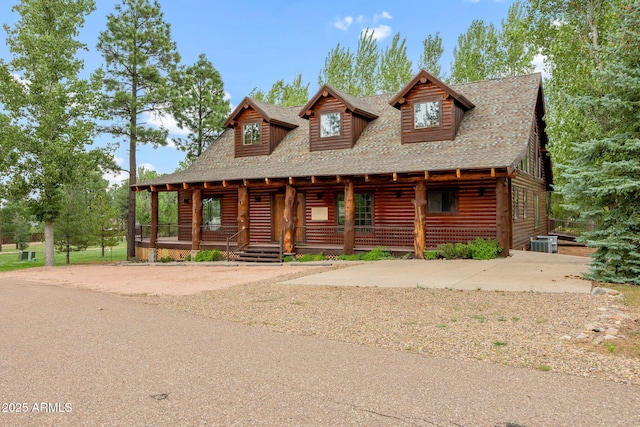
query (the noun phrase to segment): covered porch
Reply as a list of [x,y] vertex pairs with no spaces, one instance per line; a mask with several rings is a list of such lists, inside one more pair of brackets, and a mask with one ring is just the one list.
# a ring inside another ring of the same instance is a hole
[[[179,260],[205,249],[218,249],[230,257],[251,246],[278,248],[281,254],[323,253],[327,255],[350,254],[367,251],[380,246],[400,255],[411,254],[416,258],[423,258],[425,250],[442,243],[466,242],[477,237],[497,239],[504,248],[510,248],[510,200],[508,170],[452,171],[353,176],[268,178],[227,181],[155,185],[136,187],[137,191],[146,190],[151,192],[151,224],[140,224],[137,229],[136,250],[137,258],[154,261],[167,256]],[[158,224],[158,195],[159,191],[178,191],[179,224]],[[428,197],[450,193],[455,195],[455,212],[430,212],[427,208]]]

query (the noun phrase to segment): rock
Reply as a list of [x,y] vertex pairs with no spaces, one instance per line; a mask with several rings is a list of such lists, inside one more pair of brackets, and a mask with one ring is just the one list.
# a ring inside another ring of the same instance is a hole
[[581,333],[576,336],[576,339],[581,340],[587,339],[588,337],[588,335],[584,333]]
[[602,338],[605,340],[611,340],[616,339],[616,336],[610,335],[606,335]]
[[618,335],[619,330],[615,328],[609,328],[605,330],[605,335],[614,336]]
[[603,337],[597,337],[597,338],[593,340],[593,344],[596,345],[598,345],[602,343],[603,339]]
[[598,322],[592,322],[594,323],[589,323],[585,325],[584,330],[588,332],[599,332],[603,330],[604,330],[604,328],[602,324]]
[[567,341],[572,339],[573,338],[569,335],[565,335],[560,338],[562,340],[567,340]]
[[606,292],[603,288],[597,287],[596,287],[592,289],[591,294],[591,295],[596,296],[601,295],[605,295],[606,293]]

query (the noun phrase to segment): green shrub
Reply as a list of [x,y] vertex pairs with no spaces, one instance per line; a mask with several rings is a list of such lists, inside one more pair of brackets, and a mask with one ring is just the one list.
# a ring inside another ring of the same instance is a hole
[[425,259],[428,260],[434,260],[438,258],[438,251],[436,250],[431,250],[429,251],[425,251]]
[[488,239],[476,238],[475,241],[469,243],[469,247],[471,252],[472,258],[476,260],[484,260],[495,259],[502,250],[497,241],[492,239]]
[[323,253],[318,253],[320,254],[305,254],[301,256],[298,260],[300,262],[321,261],[326,259],[326,258]]
[[224,258],[221,252],[216,249],[211,250],[205,250],[198,252],[195,258],[195,262],[204,262],[219,261]]
[[447,259],[467,259],[471,258],[471,251],[469,246],[465,244],[461,243],[447,243],[445,244],[438,245],[437,250],[440,257]]
[[291,262],[295,259],[290,255],[288,255],[283,257],[283,262]]
[[191,254],[188,254],[188,255],[184,257],[184,261],[189,262],[187,261],[191,261]]
[[161,258],[160,257],[159,262],[164,263],[172,262],[176,260],[170,256],[165,256]]
[[382,247],[377,247],[372,250],[366,253],[362,256],[362,260],[369,261],[373,261],[387,259],[393,259],[392,255],[389,251]]
[[355,261],[362,260],[362,255],[360,254],[353,254],[349,255],[345,254],[341,254],[338,256],[338,260]]

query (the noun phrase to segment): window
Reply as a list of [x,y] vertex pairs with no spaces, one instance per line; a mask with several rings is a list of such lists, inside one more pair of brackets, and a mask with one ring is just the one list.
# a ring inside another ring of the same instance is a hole
[[440,110],[440,101],[432,101],[434,102],[416,103],[414,105],[414,129],[420,129],[439,126]]
[[[372,206],[373,196],[369,193],[357,193],[354,195],[355,209],[355,226],[360,227],[373,226],[372,216],[373,211]],[[337,224],[343,227],[345,218],[345,213],[344,194],[338,194],[337,199]]]
[[540,226],[539,204],[539,194],[536,192],[534,192],[534,226],[537,230]]
[[513,218],[518,220],[519,216],[519,193],[518,188],[514,187],[513,192]]
[[219,198],[204,198],[203,201],[203,221],[204,229],[208,231],[215,231],[221,229],[221,214],[222,210],[221,208],[222,200]]
[[527,213],[528,207],[528,194],[526,190],[523,190],[523,217],[525,220],[528,216],[528,211]]
[[339,112],[323,114],[320,117],[320,137],[324,138],[329,137],[339,136],[341,132],[341,116]]
[[244,124],[243,129],[243,145],[251,145],[260,143],[260,123],[256,122]]
[[530,167],[529,146],[527,148],[527,152],[523,159],[519,162],[518,169],[526,173],[531,173]]
[[453,213],[457,212],[457,190],[427,190],[427,209],[429,213]]

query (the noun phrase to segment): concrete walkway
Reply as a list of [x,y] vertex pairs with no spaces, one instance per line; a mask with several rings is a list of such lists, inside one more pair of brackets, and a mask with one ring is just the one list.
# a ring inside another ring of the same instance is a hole
[[561,292],[590,293],[591,282],[581,279],[581,273],[588,271],[589,258],[565,255],[518,251],[511,251],[510,257],[484,261],[468,260],[395,260],[370,262],[287,281],[284,284],[340,286],[411,287],[471,289],[510,291]]
[[0,404],[0,425],[31,426],[95,425],[348,426],[593,426],[640,425],[640,387],[479,362],[456,361],[337,342],[315,337],[284,334],[174,311],[111,294],[31,283],[13,278],[0,278]]

